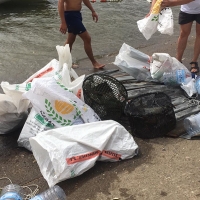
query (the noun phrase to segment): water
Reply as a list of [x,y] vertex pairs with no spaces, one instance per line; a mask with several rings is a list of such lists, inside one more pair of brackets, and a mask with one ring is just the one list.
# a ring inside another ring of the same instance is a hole
[[[56,50],[56,45],[63,45],[67,35],[62,35],[59,31],[60,22],[57,9],[57,0],[9,0],[11,1],[1,4],[0,5],[0,80],[12,83],[17,83],[22,82],[36,71],[41,68],[54,58],[59,59]],[[82,13],[83,17],[83,21],[88,31],[92,37],[92,43],[94,55],[100,57],[108,54],[118,52],[118,51],[124,42],[136,48],[151,45],[157,43],[157,38],[165,40],[169,40],[171,36],[156,34],[147,42],[139,31],[137,27],[136,21],[143,18],[145,16],[149,9],[150,4],[145,0],[125,0],[118,3],[103,3],[97,2],[92,4],[99,16],[99,22],[97,23],[93,22],[89,9],[83,5]],[[73,61],[77,62],[82,59],[87,58],[83,48],[83,44],[81,39],[77,38],[72,51]],[[177,24],[177,18],[178,12],[174,12],[175,24]],[[176,29],[174,33],[178,35],[178,29]]]

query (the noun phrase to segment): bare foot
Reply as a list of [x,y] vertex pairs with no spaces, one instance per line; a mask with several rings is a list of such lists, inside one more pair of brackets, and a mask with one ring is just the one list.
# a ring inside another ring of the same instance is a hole
[[93,67],[96,69],[102,69],[105,65],[106,64],[101,64],[97,62],[95,62],[94,64],[93,62]]
[[72,67],[74,69],[78,68],[79,66],[77,64],[73,64]]

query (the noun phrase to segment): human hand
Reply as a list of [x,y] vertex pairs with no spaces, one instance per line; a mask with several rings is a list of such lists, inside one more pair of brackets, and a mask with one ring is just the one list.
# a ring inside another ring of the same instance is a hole
[[96,12],[94,12],[96,11],[92,12],[92,16],[94,21],[97,22],[98,20],[98,16]]
[[66,23],[62,23],[60,26],[60,31],[62,34],[66,34],[67,30],[67,26]]
[[145,18],[149,16],[150,15],[150,11],[145,17]]
[[163,0],[161,4],[162,9],[163,8],[173,6],[172,3],[172,1],[170,0]]

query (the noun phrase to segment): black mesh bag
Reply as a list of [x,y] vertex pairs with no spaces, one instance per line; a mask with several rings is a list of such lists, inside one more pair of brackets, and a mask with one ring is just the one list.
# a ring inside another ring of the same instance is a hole
[[108,120],[110,119],[118,121],[120,118],[124,113],[124,109],[126,104],[127,98],[127,92],[123,84],[116,79],[108,75],[102,74],[92,74],[85,79],[83,83],[83,91],[85,103],[89,105],[99,116],[102,120]]
[[160,92],[155,92],[157,93],[149,93],[138,96],[128,102],[125,108],[125,112],[128,117],[132,133],[134,136],[146,139],[161,137],[165,135],[170,131],[174,129],[176,125],[176,121],[175,114],[173,108],[174,106],[172,105],[170,97],[164,93]]

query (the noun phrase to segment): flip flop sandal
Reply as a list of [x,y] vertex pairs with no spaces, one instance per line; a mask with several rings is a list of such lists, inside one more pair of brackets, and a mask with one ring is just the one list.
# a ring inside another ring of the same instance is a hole
[[[196,66],[191,66],[190,71],[192,75],[192,78],[195,78],[195,74],[196,76],[199,72],[199,67],[197,62],[191,62],[190,64],[192,65],[193,64]],[[197,70],[194,72],[192,72],[193,69]]]

